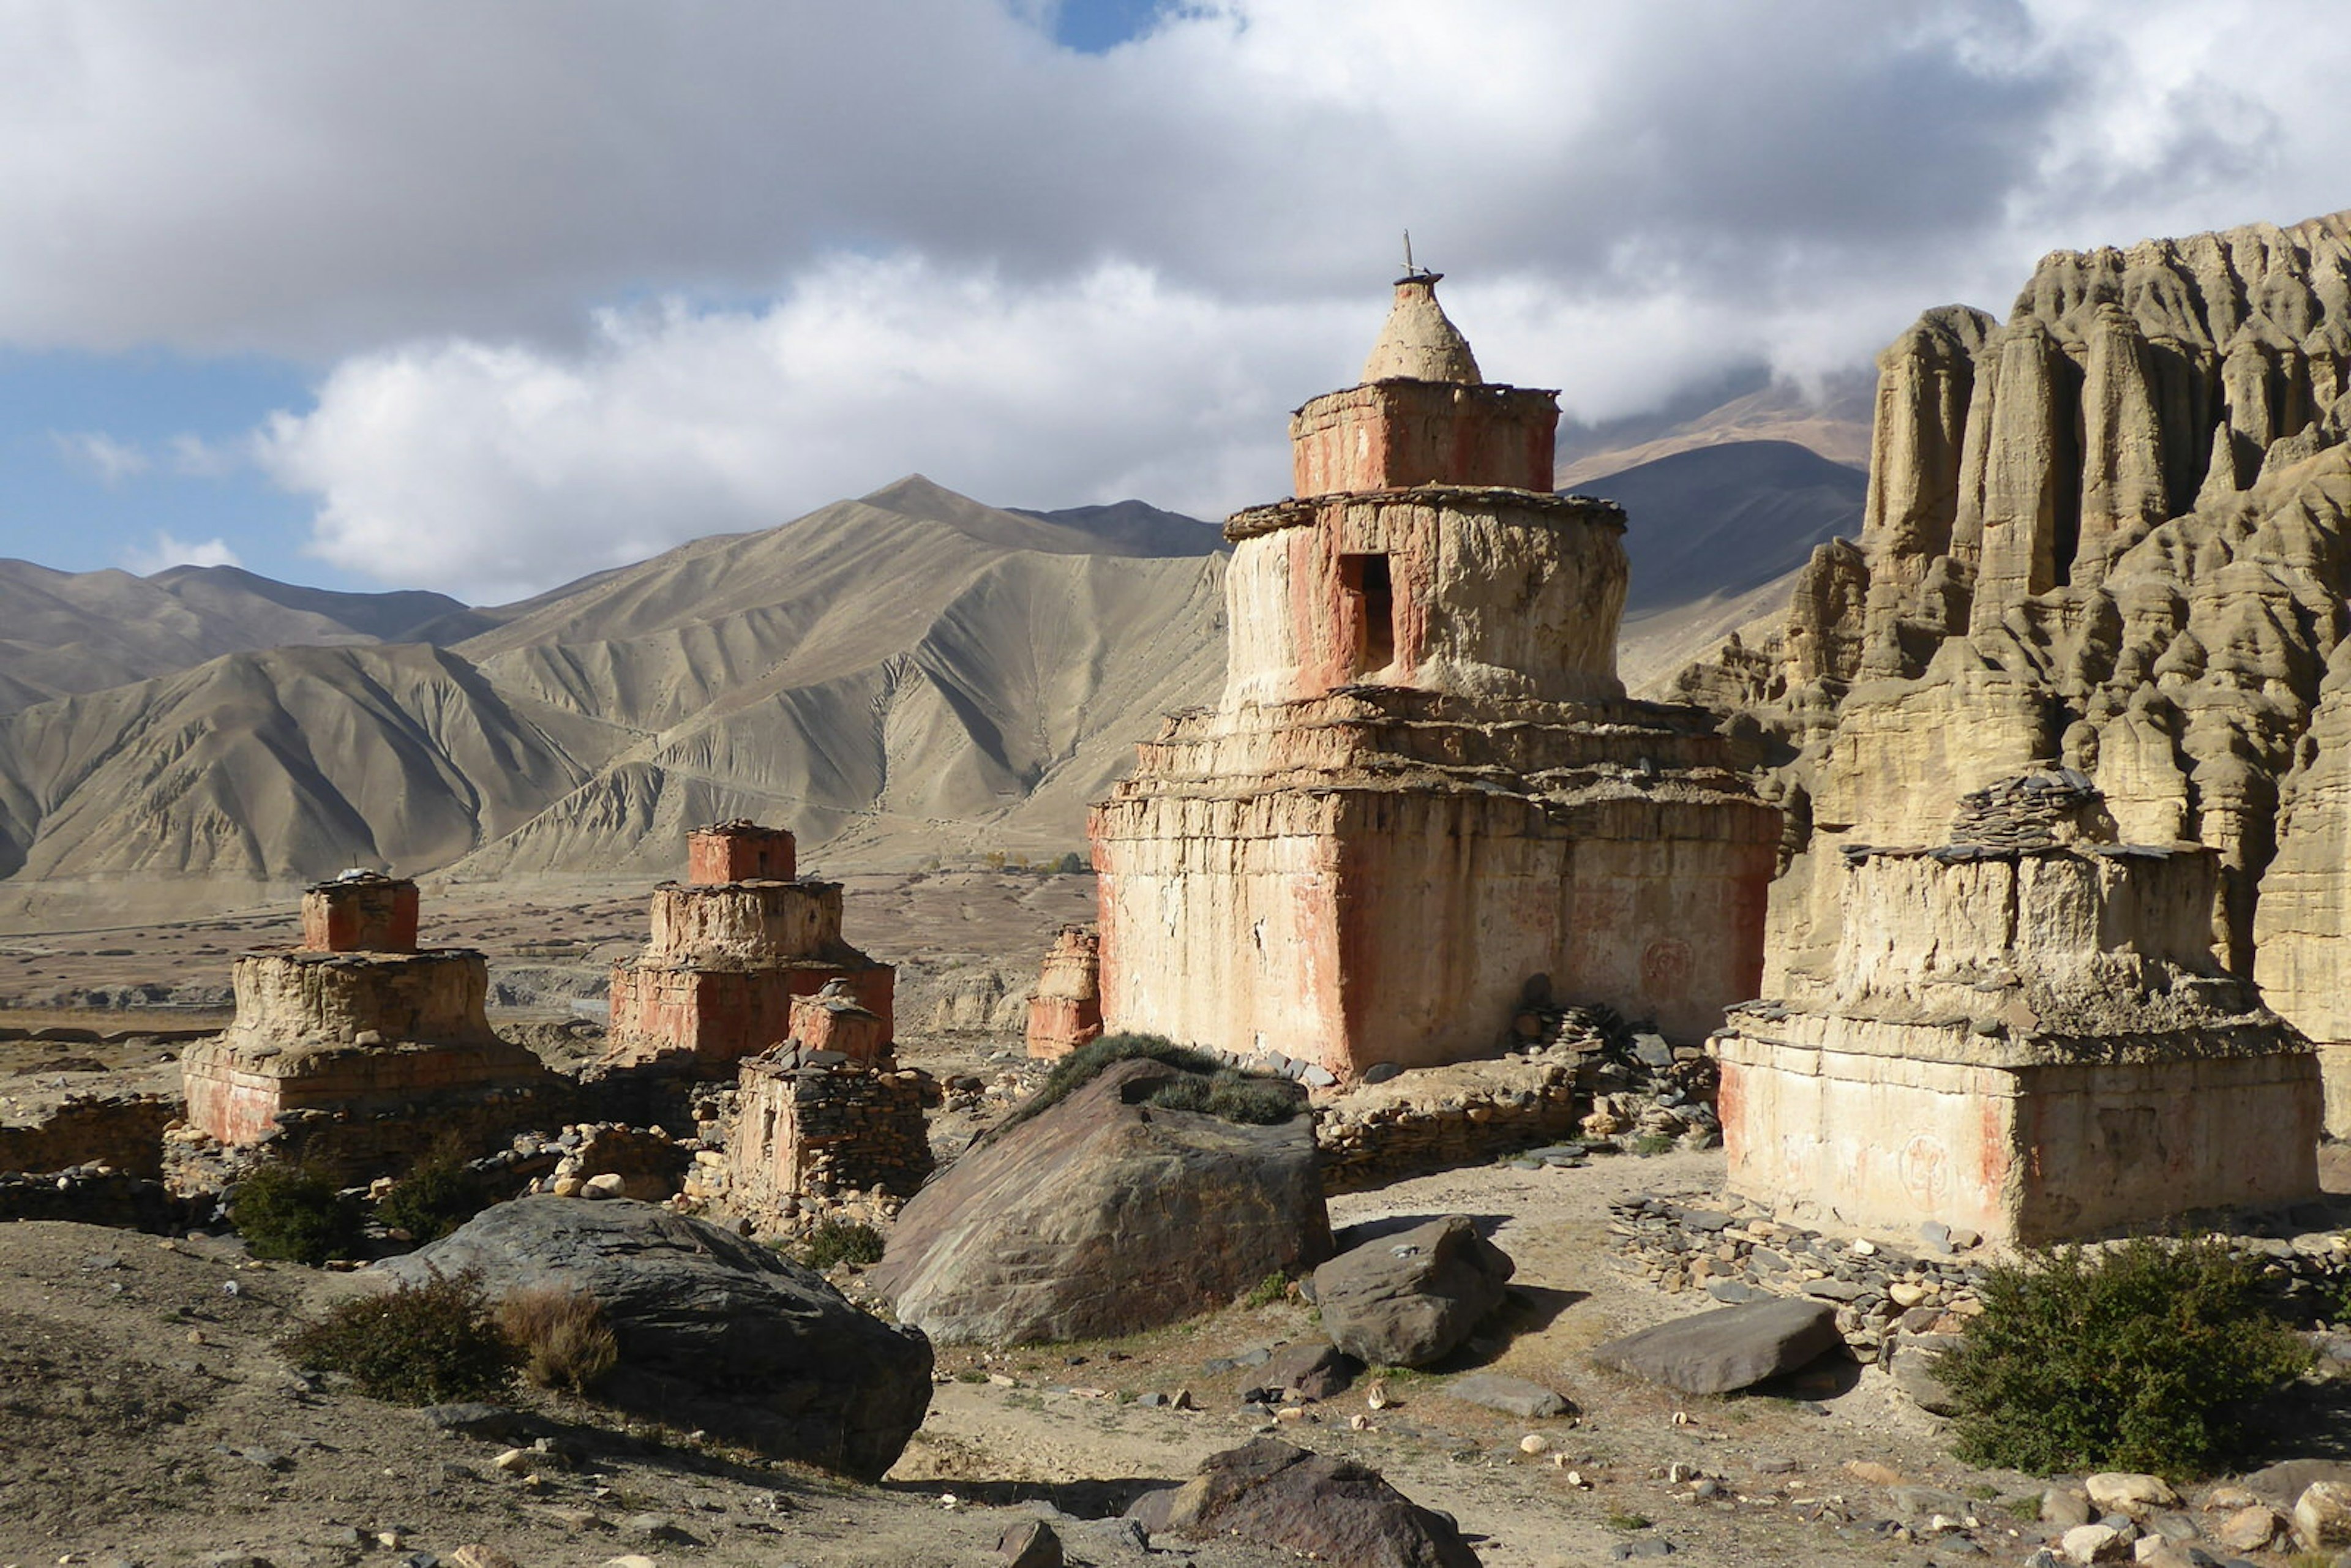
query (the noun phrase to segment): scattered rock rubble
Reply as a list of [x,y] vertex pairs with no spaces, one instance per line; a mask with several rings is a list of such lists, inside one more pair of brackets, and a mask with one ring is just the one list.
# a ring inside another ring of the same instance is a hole
[[[1915,1252],[1864,1239],[1842,1240],[1773,1218],[1758,1207],[1729,1200],[1719,1208],[1696,1207],[1652,1195],[1638,1195],[1611,1206],[1618,1268],[1644,1277],[1667,1295],[1700,1293],[1724,1304],[1804,1296],[1835,1304],[1837,1327],[1849,1351],[1863,1362],[1891,1362],[1903,1343],[1959,1333],[1981,1310],[1980,1291],[1987,1269],[1996,1260],[1977,1234],[1936,1224],[1923,1225]],[[2305,1325],[2332,1324],[2351,1285],[2351,1197],[2294,1207],[2244,1232],[2214,1231],[2236,1254],[2257,1259],[2264,1290],[2286,1321]],[[2351,1364],[2351,1339],[2331,1338],[2321,1343],[2322,1355]],[[2119,1241],[2090,1241],[2082,1249],[2093,1253]]]
[[1515,1149],[1534,1151],[1518,1157],[1555,1165],[1578,1165],[1585,1152],[1614,1153],[1651,1137],[1704,1148],[1719,1143],[1719,1127],[1713,1106],[1715,1066],[1698,1047],[1672,1045],[1657,1034],[1630,1026],[1607,1009],[1544,1006],[1525,1009],[1514,1019],[1511,1046],[1497,1058],[1394,1075],[1368,1072],[1364,1083],[1319,1105],[1316,1130],[1328,1192],[1359,1191],[1409,1174],[1484,1163]]

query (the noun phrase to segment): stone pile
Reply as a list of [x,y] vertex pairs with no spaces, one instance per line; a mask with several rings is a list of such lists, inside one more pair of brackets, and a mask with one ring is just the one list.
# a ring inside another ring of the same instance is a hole
[[1605,1009],[1553,1008],[1547,1004],[1520,1010],[1516,1048],[1494,1058],[1383,1077],[1327,1098],[1317,1109],[1316,1132],[1328,1191],[1356,1192],[1411,1174],[1485,1163],[1512,1150],[1534,1150],[1521,1158],[1566,1166],[1581,1163],[1585,1150],[1614,1152],[1649,1136],[1709,1147],[1718,1139],[1713,1065],[1697,1048],[1672,1046],[1656,1034],[1634,1031]]
[[1729,1305],[1778,1297],[1808,1297],[1835,1304],[1837,1328],[1849,1348],[1865,1360],[1873,1360],[1890,1337],[1901,1333],[1957,1333],[1980,1309],[1980,1291],[1986,1262],[1980,1236],[1930,1226],[1915,1252],[1864,1240],[1840,1241],[1771,1217],[1767,1210],[1733,1200],[1721,1208],[1698,1208],[1650,1195],[1637,1195],[1612,1204],[1609,1226],[1620,1267],[1645,1279],[1667,1295],[1699,1293]]
[[40,1174],[0,1168],[0,1224],[18,1220],[52,1220],[172,1234],[210,1219],[214,1204],[209,1198],[181,1196],[156,1179],[139,1176],[102,1163],[90,1163]]
[[529,1191],[561,1197],[621,1197],[658,1203],[674,1197],[695,1152],[691,1145],[674,1139],[665,1129],[635,1127],[614,1124],[580,1124],[565,1126],[553,1136],[538,1142],[533,1154],[542,1159],[552,1155],[555,1163],[530,1184]]
[[[1980,1312],[1980,1284],[1996,1258],[1981,1235],[1928,1222],[1910,1247],[1830,1237],[1732,1197],[1710,1207],[1645,1193],[1612,1204],[1609,1228],[1618,1268],[1645,1280],[1667,1295],[1701,1294],[1726,1304],[1797,1295],[1835,1303],[1838,1327],[1852,1352],[1865,1362],[1880,1360],[1907,1337],[1963,1333],[1968,1321]],[[2335,1197],[2262,1217],[2239,1217],[2230,1228],[2210,1232],[2236,1255],[2252,1261],[2273,1308],[2289,1322],[2343,1329],[2343,1304],[2351,1293],[2351,1198]],[[2324,1355],[2351,1363],[2351,1339],[2335,1337],[2321,1345]],[[2123,1242],[2093,1240],[2078,1244],[2089,1257]]]
[[[2074,768],[2030,771],[1964,795],[1949,829],[1949,847],[1956,850],[1977,849],[1994,851],[2036,849],[2073,841],[2080,835],[2083,816],[2099,810],[2104,802],[2089,778]],[[1856,847],[1845,846],[1849,857]]]
[[38,1175],[97,1163],[141,1177],[155,1178],[162,1173],[163,1129],[181,1114],[179,1101],[154,1094],[72,1093],[35,1121],[0,1124],[0,1172]]
[[735,1110],[723,1133],[726,1177],[725,1206],[764,1233],[789,1229],[807,1212],[827,1212],[859,1197],[897,1205],[913,1197],[935,1167],[924,1113],[943,1101],[932,1074],[891,1061],[860,1062],[841,1054],[789,1045],[743,1064]]

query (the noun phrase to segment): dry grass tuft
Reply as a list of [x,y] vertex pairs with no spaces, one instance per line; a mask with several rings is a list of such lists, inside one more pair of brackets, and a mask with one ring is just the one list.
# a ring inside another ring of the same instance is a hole
[[589,1295],[555,1287],[545,1287],[514,1292],[498,1303],[498,1326],[521,1354],[523,1375],[538,1387],[585,1395],[615,1367],[619,1354],[618,1340],[598,1302]]

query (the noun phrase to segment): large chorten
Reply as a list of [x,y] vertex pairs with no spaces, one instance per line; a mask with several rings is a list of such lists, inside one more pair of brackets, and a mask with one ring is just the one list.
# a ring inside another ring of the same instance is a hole
[[1552,493],[1556,393],[1484,382],[1467,343],[1436,302],[1434,273],[1406,276],[1361,384],[1310,401],[1291,419],[1295,497],[1229,518],[1228,681],[1217,707],[1173,716],[1090,824],[1100,889],[1102,998],[1106,1027],[1313,1064],[1347,1078],[1379,1064],[1426,1065],[1489,1052],[1525,998],[1605,1004],[1693,1041],[1756,989],[1780,816],[1753,795],[1708,713],[1625,700],[1614,659],[1627,578],[1620,507]]

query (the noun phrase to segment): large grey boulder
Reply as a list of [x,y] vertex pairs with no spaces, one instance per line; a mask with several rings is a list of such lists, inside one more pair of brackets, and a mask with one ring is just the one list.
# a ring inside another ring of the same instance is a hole
[[890,1468],[927,1411],[933,1355],[921,1332],[893,1327],[854,1306],[819,1276],[724,1229],[645,1203],[534,1197],[492,1207],[445,1239],[376,1267],[402,1281],[475,1270],[493,1301],[517,1291],[550,1287],[578,1291],[598,1301],[616,1333],[621,1357],[596,1396],[615,1406],[683,1427],[701,1428],[774,1454],[873,1480]]
[[1150,1535],[1204,1541],[1232,1537],[1355,1568],[1479,1568],[1479,1560],[1449,1518],[1415,1505],[1374,1470],[1352,1460],[1313,1453],[1273,1438],[1261,1438],[1207,1458],[1196,1476],[1180,1487],[1144,1494],[1127,1511]]
[[1328,1257],[1331,1242],[1310,1116],[1300,1091],[1297,1114],[1279,1125],[1250,1125],[1143,1103],[1154,1086],[1186,1075],[1176,1067],[1140,1059],[1115,1061],[1065,1099],[967,1152],[907,1203],[869,1281],[891,1299],[900,1318],[943,1342],[1007,1344],[1119,1335],[1168,1323],[1225,1303],[1277,1271],[1292,1271]]
[[1501,1301],[1515,1265],[1502,1250],[1479,1236],[1468,1217],[1453,1216],[1361,1245],[1319,1267],[1313,1276],[1314,1299],[1333,1345],[1370,1365],[1422,1366],[1439,1360],[1458,1346]]
[[1730,1392],[1802,1367],[1842,1343],[1833,1306],[1823,1301],[1792,1298],[1732,1306],[1680,1319],[1596,1345],[1590,1354],[1594,1361],[1687,1393],[1708,1395]]

